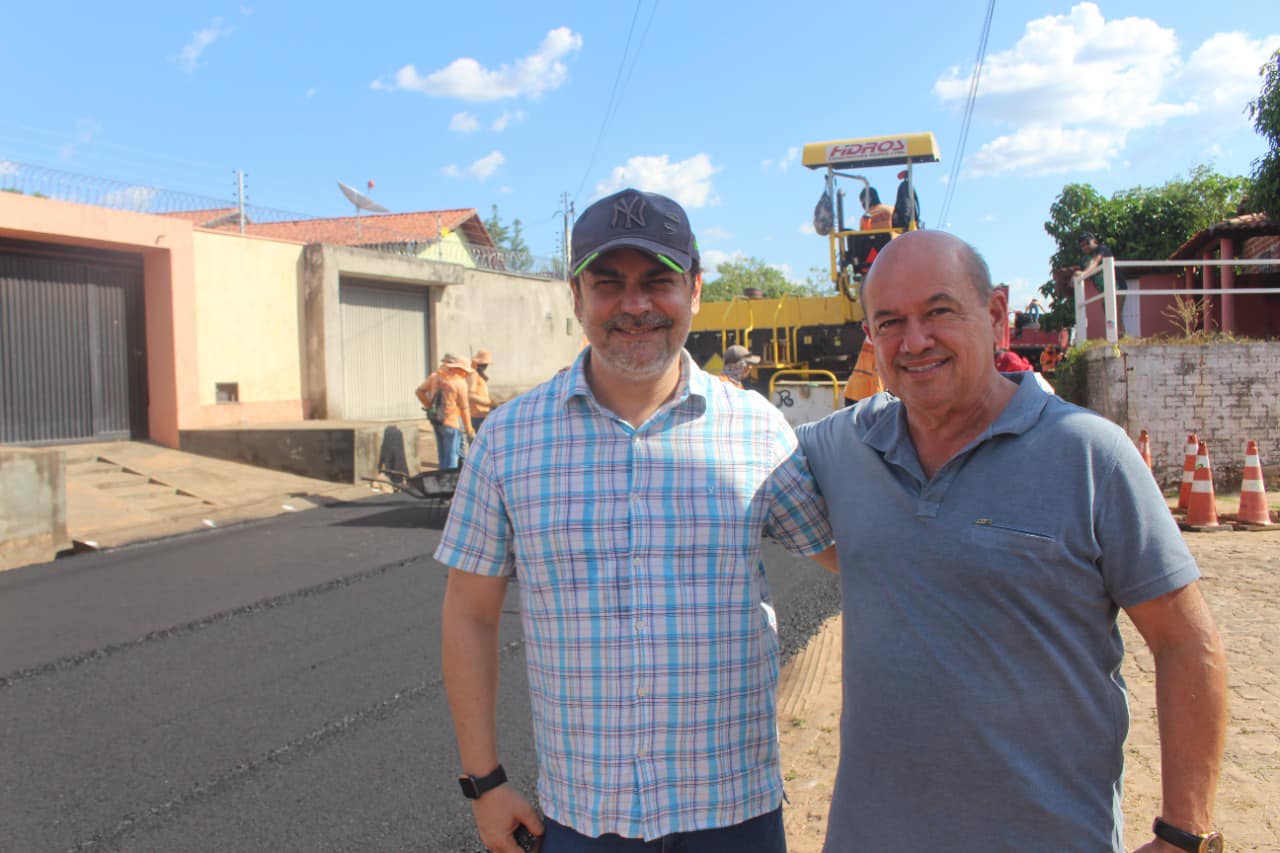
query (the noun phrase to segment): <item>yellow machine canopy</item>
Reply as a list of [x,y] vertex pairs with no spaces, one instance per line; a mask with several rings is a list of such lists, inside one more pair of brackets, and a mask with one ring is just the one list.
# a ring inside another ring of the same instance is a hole
[[802,164],[810,169],[888,166],[915,163],[938,162],[940,158],[936,141],[932,132],[883,136],[812,143],[804,146]]

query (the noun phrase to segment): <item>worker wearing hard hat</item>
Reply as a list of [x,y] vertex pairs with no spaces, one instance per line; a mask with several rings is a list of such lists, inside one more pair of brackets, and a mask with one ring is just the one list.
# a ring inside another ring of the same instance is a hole
[[474,372],[468,376],[468,387],[471,421],[474,429],[478,430],[485,419],[495,405],[490,396],[487,378],[487,369],[492,362],[492,354],[486,349],[480,349],[474,355],[471,362]]
[[760,356],[752,354],[746,347],[739,345],[734,345],[727,348],[724,355],[721,379],[740,388],[744,387],[743,381],[749,373],[752,365],[758,364],[761,360]]

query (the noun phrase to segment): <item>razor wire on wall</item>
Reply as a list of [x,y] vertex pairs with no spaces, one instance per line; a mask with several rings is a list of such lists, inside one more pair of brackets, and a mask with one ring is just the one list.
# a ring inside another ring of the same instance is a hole
[[429,234],[389,227],[378,222],[379,216],[355,217],[353,236],[350,223],[339,237],[333,223],[353,218],[328,219],[228,200],[74,173],[0,158],[0,191],[139,213],[181,217],[203,228],[304,242],[335,243],[387,253],[541,278],[565,278],[562,260],[441,238],[439,228]]

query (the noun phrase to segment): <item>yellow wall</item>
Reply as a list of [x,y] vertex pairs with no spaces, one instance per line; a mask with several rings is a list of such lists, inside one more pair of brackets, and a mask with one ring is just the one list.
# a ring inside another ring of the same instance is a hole
[[453,230],[425,249],[418,253],[419,258],[430,260],[437,260],[474,268],[476,264],[468,249],[468,244],[462,238],[458,231]]
[[[299,309],[300,258],[304,247],[299,243],[196,230],[194,236],[198,392],[203,426],[302,419],[302,402]],[[216,404],[216,383],[238,382],[240,404]]]

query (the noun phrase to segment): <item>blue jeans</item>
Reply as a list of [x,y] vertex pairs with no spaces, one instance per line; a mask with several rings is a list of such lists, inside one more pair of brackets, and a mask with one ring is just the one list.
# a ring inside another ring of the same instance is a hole
[[440,425],[432,424],[435,432],[437,447],[438,465],[441,470],[454,469],[460,467],[460,457],[462,432],[458,429]]
[[786,844],[781,807],[773,811],[733,826],[682,833],[675,833],[650,841],[609,834],[596,838],[588,837],[549,819],[544,819],[545,831],[542,840],[541,853],[660,853],[786,853]]

